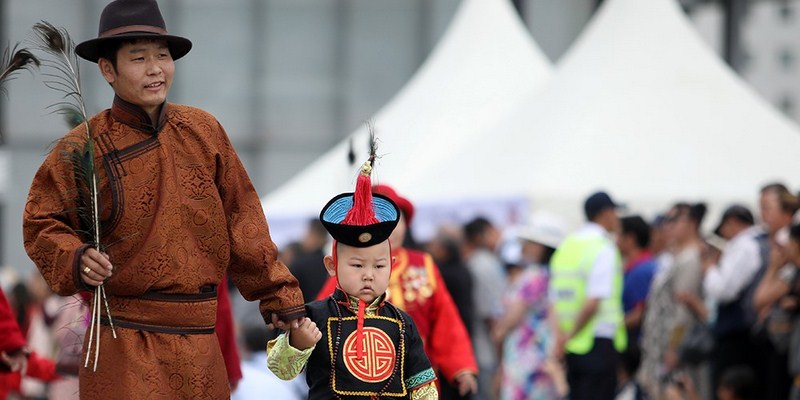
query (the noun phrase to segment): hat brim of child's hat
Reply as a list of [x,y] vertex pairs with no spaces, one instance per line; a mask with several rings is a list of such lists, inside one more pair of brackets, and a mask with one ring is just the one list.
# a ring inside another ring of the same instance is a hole
[[378,194],[373,194],[372,204],[375,215],[379,222],[368,225],[351,225],[342,223],[348,212],[353,206],[353,192],[339,194],[329,201],[320,212],[320,220],[325,228],[337,242],[356,247],[369,247],[387,241],[399,220],[400,211],[396,204],[388,197]]

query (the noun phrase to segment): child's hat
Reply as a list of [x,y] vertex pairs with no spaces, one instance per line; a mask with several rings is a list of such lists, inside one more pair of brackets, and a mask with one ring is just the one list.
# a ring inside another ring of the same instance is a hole
[[398,206],[387,196],[372,193],[371,179],[372,165],[375,157],[373,152],[370,157],[362,166],[357,180],[355,192],[342,193],[336,196],[325,205],[320,213],[320,220],[327,230],[336,241],[354,247],[369,247],[387,240],[399,221],[400,213]]

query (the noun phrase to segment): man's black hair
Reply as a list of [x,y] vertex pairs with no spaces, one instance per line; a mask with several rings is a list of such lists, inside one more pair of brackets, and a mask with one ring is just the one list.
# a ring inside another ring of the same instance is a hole
[[627,216],[620,219],[623,235],[633,235],[636,240],[637,246],[642,249],[649,247],[650,237],[650,227],[644,219],[637,215],[632,216]]
[[755,374],[750,367],[743,365],[736,365],[725,370],[720,378],[719,386],[724,387],[732,391],[739,400],[756,400],[757,379]]
[[132,44],[144,41],[145,42],[163,40],[156,38],[151,39],[145,38],[139,38],[137,39],[129,39],[109,40],[100,44],[98,50],[99,54],[99,58],[103,58],[108,60],[116,72],[117,66],[117,55],[120,48],[127,44]]
[[474,244],[479,242],[483,234],[487,232],[492,226],[491,222],[484,217],[478,217],[465,224],[463,228],[465,239],[469,244]]

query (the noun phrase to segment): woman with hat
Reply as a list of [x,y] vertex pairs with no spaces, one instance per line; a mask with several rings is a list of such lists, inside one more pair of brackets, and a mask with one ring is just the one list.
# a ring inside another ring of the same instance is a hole
[[528,225],[519,230],[518,236],[522,243],[522,258],[525,269],[513,282],[504,297],[505,313],[492,330],[492,338],[502,349],[501,374],[502,378],[500,398],[511,400],[540,399],[545,400],[562,398],[565,387],[559,387],[561,369],[550,355],[553,342],[552,329],[550,325],[548,293],[549,274],[548,269],[550,259],[565,235],[564,225],[558,217],[543,211],[532,216]]
[[[100,18],[98,38],[80,43],[74,50],[82,58],[97,63],[101,73],[116,93],[111,107],[88,119],[94,138],[95,166],[98,177],[102,249],[92,248],[75,209],[80,203],[79,188],[73,168],[63,157],[86,140],[85,127],[75,128],[56,144],[35,176],[30,190],[23,223],[26,251],[56,294],[67,296],[102,285],[107,298],[91,347],[92,362],[80,369],[80,395],[82,399],[199,399],[229,398],[229,381],[215,330],[218,285],[227,272],[247,300],[260,300],[260,309],[265,321],[275,315],[294,324],[304,315],[303,300],[296,280],[276,258],[277,250],[270,237],[259,198],[223,128],[213,116],[199,109],[166,102],[177,60],[190,52],[190,40],[169,34],[155,0],[115,0],[106,6]],[[89,336],[84,343],[84,358],[89,350]]]

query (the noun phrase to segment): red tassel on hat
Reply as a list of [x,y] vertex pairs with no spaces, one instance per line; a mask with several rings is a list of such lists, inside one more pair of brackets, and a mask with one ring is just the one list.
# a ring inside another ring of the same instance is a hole
[[353,205],[345,217],[342,223],[350,225],[369,225],[381,222],[375,217],[375,213],[372,205],[373,201],[371,180],[370,177],[372,168],[371,161],[367,160],[363,165],[357,180],[355,191],[353,195]]

